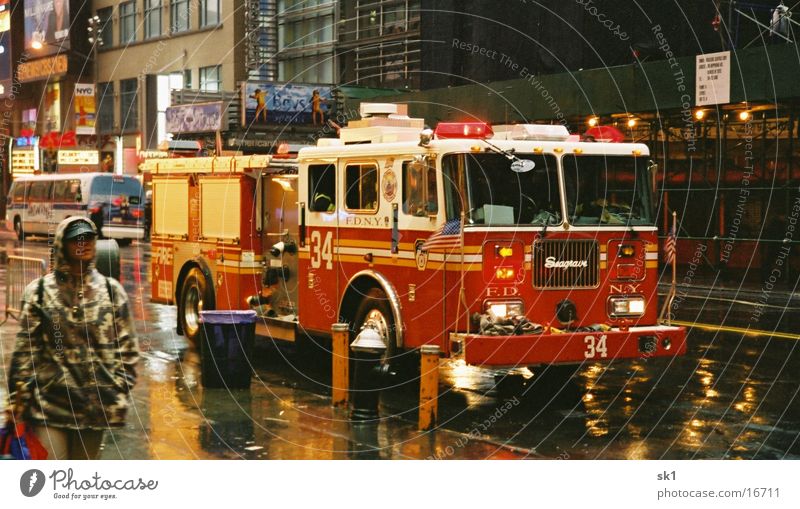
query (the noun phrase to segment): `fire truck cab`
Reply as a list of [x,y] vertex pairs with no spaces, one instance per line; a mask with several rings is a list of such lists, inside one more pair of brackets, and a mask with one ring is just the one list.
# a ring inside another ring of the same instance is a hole
[[197,334],[197,313],[202,309],[255,309],[259,312],[258,334],[277,340],[330,336],[332,323],[349,323],[352,340],[366,330],[384,340],[387,360],[427,344],[437,345],[445,356],[457,357],[473,365],[512,367],[575,363],[680,355],[686,351],[686,329],[658,324],[658,242],[652,191],[654,178],[646,144],[582,142],[561,126],[537,125],[492,126],[476,122],[439,124],[435,131],[425,130],[424,121],[397,114],[397,104],[364,104],[361,120],[349,122],[336,139],[320,139],[315,147],[302,148],[294,159],[263,156],[249,158],[202,158],[152,162],[154,211],[152,273],[154,301],[178,303],[180,331],[192,338]]

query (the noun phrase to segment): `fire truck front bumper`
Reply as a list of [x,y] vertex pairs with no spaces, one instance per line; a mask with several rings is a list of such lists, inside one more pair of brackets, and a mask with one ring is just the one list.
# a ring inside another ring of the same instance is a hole
[[686,354],[686,331],[685,327],[660,326],[632,327],[626,330],[613,329],[601,332],[577,332],[550,334],[496,336],[450,333],[450,352],[453,357],[463,359],[469,364],[481,366],[521,366],[549,364],[591,362],[658,357],[671,357]]

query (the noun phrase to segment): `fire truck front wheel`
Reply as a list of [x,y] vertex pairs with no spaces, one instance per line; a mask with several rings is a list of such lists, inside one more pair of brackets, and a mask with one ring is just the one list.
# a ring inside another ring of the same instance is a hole
[[209,290],[206,279],[202,271],[198,267],[194,267],[189,270],[186,276],[181,290],[178,317],[184,335],[192,344],[196,344],[200,333],[200,325],[199,323],[200,313],[204,308],[204,303],[208,309],[213,309],[208,306],[213,300],[209,297]]
[[389,363],[396,352],[395,321],[388,298],[384,291],[378,288],[371,288],[366,293],[359,305],[354,315],[354,332],[353,341],[365,327],[371,327],[375,329],[383,340],[386,347],[386,351],[383,357],[383,362]]

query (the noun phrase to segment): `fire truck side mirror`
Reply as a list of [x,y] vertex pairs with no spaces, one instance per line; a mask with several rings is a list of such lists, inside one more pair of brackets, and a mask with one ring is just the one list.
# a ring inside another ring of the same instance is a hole
[[426,147],[430,144],[433,139],[434,131],[430,129],[425,129],[420,132],[420,136],[419,147]]
[[651,185],[651,189],[653,193],[657,193],[657,186],[658,164],[651,160],[648,166],[648,172],[650,177]]

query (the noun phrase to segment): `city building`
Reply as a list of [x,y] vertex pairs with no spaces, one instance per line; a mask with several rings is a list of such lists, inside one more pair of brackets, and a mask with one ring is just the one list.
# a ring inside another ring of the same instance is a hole
[[135,171],[139,150],[155,150],[166,137],[166,109],[170,104],[170,90],[175,89],[193,89],[203,92],[216,93],[235,90],[238,83],[247,78],[244,15],[239,2],[232,0],[131,0],[127,1],[97,0],[93,3],[95,13],[100,19],[102,45],[98,49],[97,97],[99,133],[117,136],[122,147],[123,164],[127,171]]
[[[339,83],[335,47],[338,37],[339,3],[335,0],[279,0],[276,18],[278,43],[275,58],[278,66],[277,81],[290,82],[331,84]],[[269,23],[268,17],[264,22]]]
[[340,71],[339,84],[384,88],[420,89],[422,64],[421,43],[421,21],[423,14],[421,4],[437,2],[422,2],[418,0],[360,0],[352,1],[340,0],[339,5],[340,10],[337,49]]

